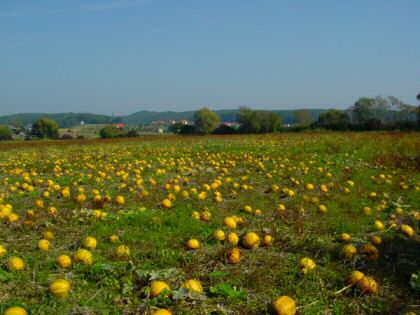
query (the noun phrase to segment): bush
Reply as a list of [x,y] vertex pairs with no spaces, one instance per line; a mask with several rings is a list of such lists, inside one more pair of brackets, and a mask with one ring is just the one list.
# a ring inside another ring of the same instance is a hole
[[46,139],[44,138],[57,139],[58,137],[58,132],[59,126],[57,122],[51,119],[47,118],[41,118],[34,122],[33,126],[32,127],[32,135],[37,138]]
[[224,124],[220,124],[218,128],[213,131],[213,134],[219,135],[232,134],[236,133],[236,130],[232,127]]
[[13,139],[11,130],[6,126],[0,126],[0,140],[11,140]]
[[101,138],[114,138],[123,137],[127,134],[124,131],[117,127],[113,125],[108,125],[101,129],[99,133]]
[[69,133],[65,133],[67,134],[63,134],[60,138],[62,140],[70,140],[74,139],[73,135]]
[[138,137],[139,135],[138,131],[135,129],[131,129],[127,132],[126,136],[129,137]]

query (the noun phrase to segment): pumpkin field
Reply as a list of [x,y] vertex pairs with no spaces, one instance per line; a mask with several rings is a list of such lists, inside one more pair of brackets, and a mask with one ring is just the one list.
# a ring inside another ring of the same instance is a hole
[[419,231],[420,209],[420,137],[418,133],[357,133],[310,132],[247,136],[175,136],[112,140],[5,143],[0,147],[0,314],[14,315],[29,314],[256,314],[420,314],[420,244]]

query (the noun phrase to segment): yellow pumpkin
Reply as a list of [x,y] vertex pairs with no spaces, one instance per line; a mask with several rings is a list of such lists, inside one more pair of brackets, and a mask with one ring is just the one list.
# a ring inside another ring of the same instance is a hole
[[64,269],[69,269],[71,267],[72,263],[71,258],[67,255],[61,255],[57,258],[57,262],[60,267]]
[[353,285],[355,284],[365,276],[362,272],[355,270],[356,271],[352,271],[348,277],[347,276],[346,283],[349,285]]
[[120,259],[126,259],[130,257],[130,251],[129,247],[124,245],[121,245],[117,247],[115,252],[117,257]]
[[382,238],[380,236],[376,235],[375,235],[371,237],[370,240],[374,245],[380,245],[382,242]]
[[164,199],[161,203],[162,207],[168,209],[172,207],[172,203],[171,200],[167,199]]
[[351,237],[350,234],[346,233],[342,233],[340,238],[341,238],[342,241],[346,242],[350,241]]
[[83,263],[87,265],[91,265],[93,263],[93,259],[92,254],[91,252],[85,249],[78,249],[75,253],[74,257],[77,262],[79,262]]
[[375,220],[374,225],[377,230],[383,230],[385,229],[384,225],[381,221],[377,220]]
[[111,243],[115,243],[119,241],[119,239],[118,235],[114,235],[116,234],[112,235],[109,237],[109,239]]
[[367,276],[365,276],[359,280],[356,284],[359,289],[364,293],[369,293],[376,294],[378,291],[378,285],[376,281],[372,278]]
[[214,234],[214,236],[217,240],[221,241],[225,240],[226,236],[224,231],[219,229],[220,230],[216,230]]
[[236,229],[237,225],[237,224],[236,220],[232,217],[227,217],[224,219],[224,223],[228,228],[232,229]]
[[300,259],[299,264],[300,267],[302,272],[306,274],[306,273],[315,269],[316,267],[316,265],[314,261],[310,258],[305,257],[305,258]]
[[7,250],[4,246],[0,245],[0,258],[4,257],[7,253]]
[[370,260],[377,260],[379,257],[379,251],[374,245],[370,244],[366,244],[362,246],[360,250],[360,253],[366,255],[366,257]]
[[228,263],[232,264],[236,264],[240,262],[240,252],[239,248],[235,247],[230,250],[228,256]]
[[407,225],[403,224],[405,225],[401,225],[400,230],[401,228],[402,233],[408,237],[411,238],[414,236],[414,230],[411,226]]
[[50,285],[50,292],[54,295],[60,298],[64,298],[67,297],[70,289],[70,282],[66,280],[62,279],[60,279],[53,281]]
[[291,298],[287,296],[281,296],[273,302],[273,306],[276,314],[279,315],[292,315],[296,314],[296,305],[295,301]]
[[20,307],[10,307],[5,310],[4,315],[27,315],[27,311],[24,308]]
[[123,196],[119,195],[117,197],[116,195],[115,202],[118,205],[124,205],[125,203],[125,198]]
[[258,248],[260,243],[260,239],[258,235],[256,233],[252,232],[248,232],[245,236],[243,240],[243,243],[244,247],[249,249]]
[[200,248],[200,242],[196,239],[192,239],[188,240],[186,245],[187,247],[187,249],[192,250],[196,250]]
[[41,239],[40,241],[39,239],[38,246],[37,244],[39,250],[44,251],[48,251],[50,246],[50,242],[49,241],[45,239]]
[[83,242],[83,246],[88,249],[96,249],[97,245],[97,240],[93,237],[89,236],[85,238]]
[[274,240],[274,238],[270,235],[265,235],[263,239],[263,244],[266,246],[271,246],[273,244]]
[[54,236],[53,232],[47,230],[45,231],[44,231],[42,235],[44,239],[51,241],[54,237]]
[[233,232],[232,232],[228,234],[228,240],[229,244],[234,245],[232,246],[236,246],[238,244],[239,240],[239,238],[237,234]]
[[203,292],[203,289],[201,284],[200,281],[199,281],[195,279],[192,279],[185,281],[182,286],[182,287],[194,292],[201,293]]
[[150,293],[151,297],[155,297],[159,295],[164,291],[170,291],[170,287],[169,286],[166,282],[162,281],[154,280],[151,282],[150,289]]
[[350,244],[346,244],[348,245],[344,245],[341,251],[341,255],[348,259],[352,259],[357,253],[357,249],[354,245]]
[[168,311],[170,310],[163,309],[159,309],[155,311],[151,314],[154,315],[172,315],[172,312]]
[[19,271],[23,270],[23,269],[25,265],[22,259],[18,257],[14,256],[10,258],[9,257],[8,264],[8,269],[11,271]]

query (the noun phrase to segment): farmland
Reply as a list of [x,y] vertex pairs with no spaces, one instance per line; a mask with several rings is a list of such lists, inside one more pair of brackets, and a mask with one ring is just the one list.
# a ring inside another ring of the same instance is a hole
[[[175,314],[294,314],[291,299],[295,302],[298,314],[402,314],[420,311],[418,300],[420,285],[420,250],[419,229],[420,183],[419,166],[420,138],[418,133],[313,133],[250,136],[158,137],[105,141],[97,140],[0,144],[0,315],[10,307],[22,307],[30,314],[149,314],[163,308]],[[273,301],[282,296],[291,297],[277,302],[273,310]],[[288,313],[279,311],[286,303],[290,306]],[[364,275],[353,280],[356,270]]]

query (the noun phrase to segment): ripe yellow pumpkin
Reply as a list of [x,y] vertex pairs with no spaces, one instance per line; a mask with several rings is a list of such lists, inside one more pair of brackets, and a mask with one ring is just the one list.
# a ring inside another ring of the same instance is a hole
[[342,233],[340,237],[342,241],[346,242],[350,241],[351,238],[350,234],[346,233]]
[[47,230],[45,231],[44,231],[42,235],[44,239],[51,241],[54,237],[54,236],[53,232]]
[[71,267],[72,263],[71,258],[67,255],[61,255],[57,258],[57,262],[60,267],[64,269],[69,269]]
[[264,246],[271,246],[273,244],[274,240],[274,238],[270,235],[265,235],[263,239],[263,242]]
[[296,314],[296,305],[295,301],[291,298],[287,296],[282,296],[278,298],[273,302],[274,311],[275,310],[276,315],[292,315]]
[[350,273],[346,280],[346,283],[349,285],[353,285],[355,284],[365,276],[362,272],[355,270]]
[[375,294],[377,293],[379,288],[377,283],[373,278],[366,276],[365,276],[359,280],[356,284],[359,289],[364,293],[370,293]]
[[5,310],[4,315],[27,315],[27,311],[24,308],[20,307],[10,307]]
[[22,259],[18,257],[14,256],[10,258],[9,257],[8,264],[8,269],[11,271],[18,271],[23,270],[23,269],[25,265]]
[[366,244],[362,246],[360,250],[360,253],[366,255],[367,259],[372,260],[377,260],[379,257],[379,251],[374,245],[370,244]]
[[320,204],[322,205],[319,205],[318,210],[318,212],[323,213],[323,214],[327,212],[327,208],[324,204]]
[[237,224],[236,220],[232,217],[227,217],[224,219],[224,223],[228,228],[232,229],[236,229],[237,225]]
[[171,200],[167,199],[164,199],[161,203],[162,207],[168,209],[172,207],[172,203]]
[[124,205],[125,203],[125,198],[123,196],[119,195],[115,197],[115,203],[118,205]]
[[126,259],[130,257],[130,250],[128,246],[125,245],[121,245],[117,247],[115,252],[117,257],[117,258],[122,259]]
[[199,281],[195,279],[191,279],[186,281],[182,284],[182,288],[185,288],[191,291],[197,292],[198,293],[202,293],[203,291],[202,285],[201,285],[200,281]]
[[346,244],[348,245],[344,245],[341,251],[341,255],[346,258],[348,259],[352,259],[357,253],[357,249],[354,245],[350,244]]
[[375,220],[374,225],[377,230],[384,230],[385,228],[384,224],[380,221],[379,220]]
[[50,285],[50,292],[54,295],[60,298],[64,298],[67,297],[70,289],[70,282],[66,280],[62,279],[60,279],[53,281]]
[[302,272],[305,274],[310,271],[314,270],[316,267],[316,265],[314,261],[310,258],[305,257],[305,258],[300,259],[299,263],[299,267],[300,267]]
[[217,240],[222,241],[226,239],[226,236],[224,231],[219,229],[220,230],[216,230],[214,234],[214,236]]
[[411,226],[407,225],[403,224],[405,225],[401,225],[400,230],[401,228],[402,233],[408,237],[411,238],[414,236],[414,230]]
[[155,311],[151,314],[154,315],[172,315],[172,312],[168,311],[170,310],[163,309],[159,309]]
[[371,237],[370,236],[370,241],[375,245],[380,245],[382,242],[382,238],[380,236],[376,235],[375,235]]
[[7,250],[4,246],[0,245],[0,258],[4,257],[7,253]]
[[118,235],[114,235],[116,234],[112,235],[109,237],[109,239],[111,243],[115,243],[119,241],[119,239]]
[[88,249],[93,250],[91,249],[96,249],[97,245],[97,240],[93,237],[89,236],[85,238],[83,242],[83,246]]
[[38,249],[40,249],[42,251],[48,251],[50,247],[50,243],[49,241],[45,239],[42,239],[38,241]]
[[75,261],[83,263],[87,265],[91,265],[93,263],[93,259],[92,254],[91,252],[85,249],[79,249],[75,252],[74,259],[75,257]]
[[228,263],[232,264],[236,264],[240,262],[240,252],[239,248],[235,247],[230,250],[228,256]]
[[236,246],[238,244],[239,240],[239,238],[237,234],[233,232],[232,232],[228,234],[228,240],[229,244],[234,245],[232,246]]
[[170,287],[169,286],[166,282],[162,281],[154,280],[151,282],[150,289],[150,293],[151,297],[155,297],[159,295],[164,291],[170,291]]
[[196,239],[192,239],[188,240],[186,245],[187,247],[187,249],[192,250],[196,250],[200,248],[200,242]]
[[252,232],[248,232],[245,236],[243,240],[243,245],[244,247],[249,249],[258,248],[260,243],[260,239],[258,235],[256,233]]

